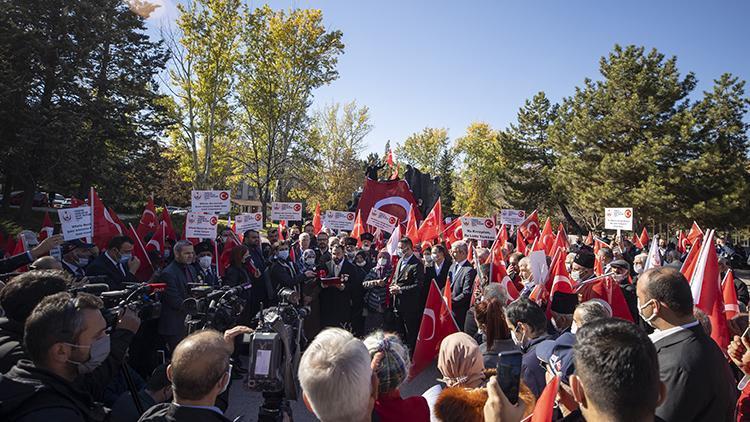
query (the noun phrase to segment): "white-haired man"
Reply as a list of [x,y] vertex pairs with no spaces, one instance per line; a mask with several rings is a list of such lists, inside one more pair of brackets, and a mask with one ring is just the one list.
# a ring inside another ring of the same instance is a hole
[[363,342],[355,337],[349,332],[339,328],[328,328],[317,335],[304,353],[299,366],[299,378],[303,393],[303,399],[308,408],[323,422],[366,422],[371,420],[371,415],[378,392],[378,377],[372,370],[370,356]]

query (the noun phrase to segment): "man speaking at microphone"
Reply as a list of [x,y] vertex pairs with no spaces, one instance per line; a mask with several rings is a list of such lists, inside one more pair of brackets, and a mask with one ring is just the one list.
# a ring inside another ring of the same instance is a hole
[[166,288],[161,298],[162,308],[158,328],[158,332],[163,338],[170,351],[174,351],[175,347],[185,336],[186,330],[184,324],[186,313],[183,307],[183,303],[189,296],[190,290],[189,283],[198,282],[196,270],[192,264],[195,257],[194,247],[189,241],[181,240],[174,245],[174,259],[161,273],[161,281],[166,284]]

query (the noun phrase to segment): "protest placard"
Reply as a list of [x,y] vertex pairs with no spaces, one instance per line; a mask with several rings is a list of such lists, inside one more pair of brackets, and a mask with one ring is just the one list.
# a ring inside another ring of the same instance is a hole
[[605,229],[612,230],[619,230],[632,231],[633,227],[633,208],[605,208]]
[[287,221],[298,221],[302,219],[301,214],[302,208],[302,204],[297,202],[272,202],[272,207],[271,220],[276,221],[286,220]]
[[80,206],[82,207],[59,209],[58,211],[58,215],[62,230],[63,237],[66,241],[93,236],[91,220],[91,207],[87,206]]
[[257,212],[253,213],[245,213],[235,216],[235,229],[238,234],[242,234],[249,230],[258,230],[262,229],[263,221],[263,217],[261,212]]
[[193,190],[191,193],[191,198],[192,212],[201,212],[213,214],[225,214],[230,212],[230,195],[229,191],[223,190]]
[[187,213],[185,225],[185,236],[188,238],[211,239],[216,238],[217,232],[218,217],[215,214],[191,212]]
[[354,225],[354,221],[356,216],[354,212],[340,211],[335,211],[329,210],[325,212],[324,221],[324,225],[330,229],[339,230],[351,231]]
[[492,218],[488,217],[461,217],[461,221],[464,239],[472,239],[494,241],[496,234],[495,224]]
[[505,224],[511,226],[517,226],[524,222],[526,218],[526,214],[524,210],[502,209],[500,216],[500,224]]
[[398,223],[398,218],[388,213],[381,211],[376,208],[371,208],[366,224],[372,226],[381,230],[385,232],[392,233]]

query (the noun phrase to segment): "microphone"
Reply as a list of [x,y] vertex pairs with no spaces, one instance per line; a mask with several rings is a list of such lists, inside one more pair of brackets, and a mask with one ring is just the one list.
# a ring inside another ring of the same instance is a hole
[[109,285],[104,283],[94,283],[92,284],[87,284],[71,289],[74,293],[82,292],[97,295],[110,291]]

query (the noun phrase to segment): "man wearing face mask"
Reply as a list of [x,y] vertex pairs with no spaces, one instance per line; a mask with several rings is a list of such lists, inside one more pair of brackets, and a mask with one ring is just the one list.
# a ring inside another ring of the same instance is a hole
[[[581,283],[587,280],[595,277],[594,268],[595,258],[593,254],[585,251],[575,254],[571,268],[572,270],[570,274],[572,279],[577,283]],[[611,249],[609,255],[611,258]]]
[[373,234],[365,232],[360,235],[360,240],[362,244],[361,250],[366,253],[368,262],[374,266],[377,259],[378,252],[373,244],[374,240]]
[[618,284],[622,292],[631,315],[637,322],[637,300],[635,283],[632,282],[630,275],[630,266],[626,260],[615,260],[610,263],[610,271],[615,273],[612,277]]
[[112,290],[120,290],[124,287],[124,283],[131,283],[138,282],[135,275],[141,264],[138,258],[133,256],[134,242],[130,237],[124,236],[115,236],[109,242],[106,251],[95,259],[86,269],[86,275],[91,276],[106,276],[108,280],[107,282]]
[[28,422],[35,421],[103,421],[107,415],[107,410],[96,402],[104,389],[120,369],[129,343],[141,323],[132,311],[127,311],[120,320],[117,327],[109,336],[106,332],[106,323],[101,313],[102,301],[94,296],[82,293],[74,298],[65,291],[47,297],[41,301],[28,318],[25,325],[24,346],[31,360],[22,360],[0,379],[3,387],[0,391],[0,420]]
[[226,391],[231,381],[232,366],[230,360],[234,345],[234,338],[242,334],[253,332],[248,327],[238,326],[222,334],[213,330],[204,330],[193,333],[180,342],[174,352],[171,362],[167,368],[167,376],[172,383],[173,393],[173,402],[157,404],[145,412],[139,421],[144,422],[171,422],[210,421],[225,422],[230,421],[216,405],[217,397]]
[[91,249],[96,245],[83,243],[81,240],[76,239],[65,243],[61,246],[62,260],[62,268],[72,275],[77,278],[83,278],[86,274],[86,268],[91,261],[92,255]]
[[524,354],[522,362],[521,375],[524,382],[536,397],[540,396],[546,385],[545,370],[536,355],[536,348],[539,343],[552,338],[546,331],[547,321],[543,309],[532,301],[526,298],[521,298],[508,305],[505,311],[507,324],[511,333],[511,337],[516,345],[520,347]]
[[666,385],[667,395],[665,401],[657,407],[656,415],[666,421],[698,420],[707,421],[732,420],[736,395],[734,380],[726,359],[717,345],[705,332],[693,315],[693,298],[690,285],[682,274],[674,268],[658,267],[643,273],[637,284],[638,305],[640,317],[655,329],[649,337],[656,348],[661,379]]
[[349,263],[354,264],[354,262],[357,250],[357,239],[352,237],[348,237],[344,239],[344,247],[346,258]]
[[217,287],[219,286],[218,275],[215,265],[215,260],[213,254],[213,245],[208,241],[204,241],[197,244],[194,249],[196,255],[196,259],[193,265],[195,267],[197,279],[199,283],[205,284]]

